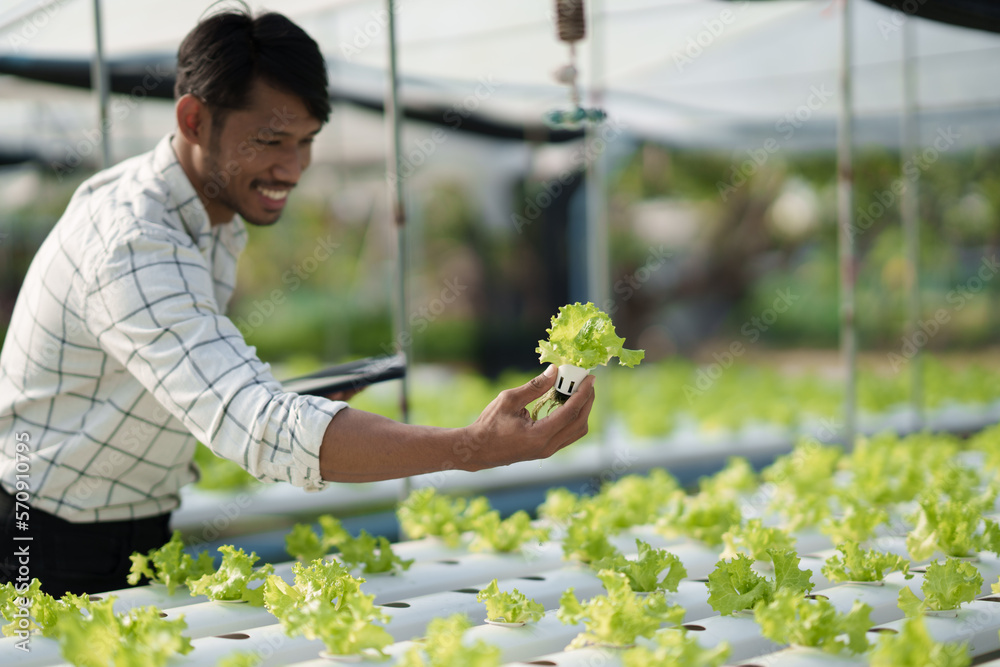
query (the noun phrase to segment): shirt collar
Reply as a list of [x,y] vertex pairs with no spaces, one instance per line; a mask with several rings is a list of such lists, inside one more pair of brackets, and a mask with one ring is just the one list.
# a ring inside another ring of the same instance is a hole
[[160,140],[154,150],[153,159],[154,169],[162,176],[169,187],[168,210],[175,210],[185,229],[199,248],[211,243],[213,231],[218,232],[219,238],[237,255],[246,243],[246,230],[244,221],[236,214],[230,222],[216,225],[214,230],[204,205],[180,164],[172,146],[173,134],[169,134]]

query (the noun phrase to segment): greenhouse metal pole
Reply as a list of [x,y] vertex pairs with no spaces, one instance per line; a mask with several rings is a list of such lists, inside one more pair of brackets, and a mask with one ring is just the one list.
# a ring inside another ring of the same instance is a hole
[[853,448],[856,429],[856,398],[857,352],[855,310],[855,255],[853,213],[852,120],[852,0],[843,0],[841,27],[841,46],[839,70],[840,103],[838,113],[837,136],[837,174],[838,236],[840,271],[840,332],[842,361],[845,373],[844,416],[843,438],[845,447],[849,450]]
[[[920,260],[919,201],[919,178],[905,184],[901,199],[901,212],[905,249],[910,282],[908,289],[906,334],[908,340],[913,341],[914,335],[918,330],[921,312]],[[919,128],[916,116],[917,104],[917,65],[914,51],[916,40],[916,22],[909,18],[903,24],[903,111],[901,125],[901,178],[904,165],[915,158],[919,139]],[[916,432],[922,430],[925,424],[922,359],[919,346],[909,361],[910,375],[910,397],[913,414],[913,427]]]
[[[602,310],[609,307],[609,260],[606,182],[606,157],[607,145],[603,146],[594,158],[587,163],[586,174],[586,244],[587,290],[588,297]],[[603,100],[603,68],[604,56],[600,34],[601,0],[590,0],[590,49],[591,81],[589,99],[590,107],[601,108]],[[596,393],[593,411],[602,430],[597,434],[600,440],[603,457],[602,465],[609,466],[613,463],[614,445],[609,438],[609,411],[610,387]],[[587,122],[584,140],[586,149],[597,146],[599,124]],[[606,367],[599,366],[593,371],[607,381]]]
[[[406,214],[402,181],[399,175],[401,171],[401,127],[402,117],[399,111],[397,54],[395,20],[395,0],[386,0],[388,18],[389,76],[385,104],[385,115],[389,136],[389,157],[387,161],[387,174],[391,189],[390,193],[392,214],[397,232],[397,269],[395,326],[397,350],[404,355],[405,371],[402,378],[400,394],[400,410],[402,423],[409,423],[409,384],[411,361],[411,344],[409,327],[406,315],[408,311],[407,270]],[[400,489],[401,497],[405,498],[411,490],[410,478],[403,478]]]
[[101,0],[93,0],[93,9],[95,44],[95,52],[92,67],[91,76],[94,90],[96,91],[99,105],[98,112],[99,129],[102,146],[102,168],[111,167],[110,130],[110,123],[108,119],[108,113],[110,84],[108,68],[104,57],[103,44],[103,33],[101,11]]

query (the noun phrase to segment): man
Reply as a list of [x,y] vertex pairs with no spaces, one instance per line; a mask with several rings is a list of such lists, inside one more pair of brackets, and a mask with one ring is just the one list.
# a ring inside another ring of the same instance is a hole
[[348,407],[345,402],[285,393],[224,313],[233,290],[236,262],[247,238],[243,224],[273,225],[309,162],[311,143],[330,114],[324,61],[315,42],[283,15],[226,11],[204,19],[180,44],[175,95],[177,129],[151,151],[95,175],[82,185],[34,259],[22,286],[0,357],[0,524],[4,551],[0,579],[15,581],[37,576],[49,594],[94,592],[124,587],[131,553],[159,546],[167,540],[170,512],[179,504],[178,489],[198,476],[192,461],[196,438],[266,482],[283,480],[315,491],[329,482],[367,482],[453,468],[475,470],[549,456],[584,435],[593,399],[592,378],[555,414],[533,423],[523,408],[554,384],[553,368],[524,386],[502,392],[469,428],[449,429],[407,425]]

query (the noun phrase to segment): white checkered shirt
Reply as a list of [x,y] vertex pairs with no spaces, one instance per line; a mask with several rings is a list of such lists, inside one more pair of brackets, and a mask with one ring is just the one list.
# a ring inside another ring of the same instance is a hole
[[15,491],[15,435],[26,433],[30,448],[28,481],[33,507],[75,522],[110,521],[164,514],[179,505],[179,487],[198,478],[192,460],[196,439],[264,481],[287,481],[311,490],[323,487],[317,459],[322,437],[333,416],[347,404],[285,392],[224,312],[234,289],[237,259],[246,243],[246,229],[241,219],[214,226],[175,156],[168,135],[152,150],[93,176],[82,184],[33,260],[18,297],[0,357],[0,481],[8,492]]

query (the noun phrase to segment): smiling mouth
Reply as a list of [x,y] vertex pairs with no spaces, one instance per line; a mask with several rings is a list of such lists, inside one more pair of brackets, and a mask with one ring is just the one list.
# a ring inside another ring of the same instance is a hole
[[261,187],[257,187],[256,190],[269,199],[276,201],[284,201],[287,197],[290,191],[289,189],[272,189]]

